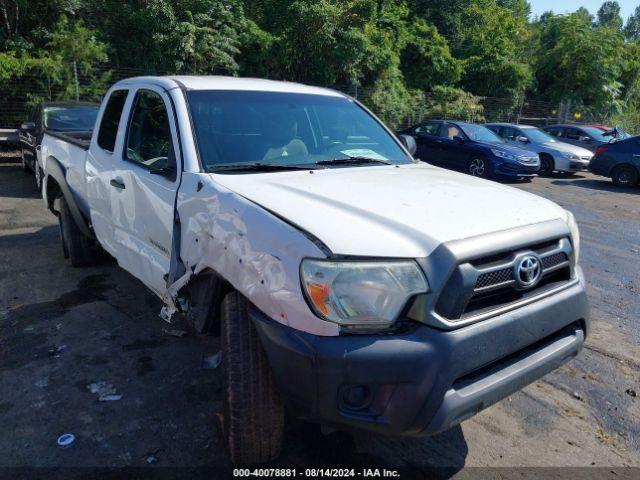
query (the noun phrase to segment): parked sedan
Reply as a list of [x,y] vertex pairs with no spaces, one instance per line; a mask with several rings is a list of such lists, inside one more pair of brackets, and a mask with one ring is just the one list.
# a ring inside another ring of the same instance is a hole
[[640,178],[640,137],[636,136],[610,144],[599,146],[589,166],[589,170],[594,174],[603,176],[610,177],[615,185],[623,187],[630,187],[638,185]]
[[416,140],[418,148],[416,157],[442,167],[463,171],[475,176],[485,178],[505,177],[510,178],[529,178],[536,175],[540,167],[540,162],[537,153],[509,145],[492,131],[481,125],[463,122],[440,120],[432,120],[409,128],[398,133],[413,136]]
[[610,135],[605,135],[606,132],[599,128],[591,126],[564,124],[552,125],[543,128],[548,134],[560,141],[570,144],[582,147],[594,152],[598,146],[610,143],[614,138]]
[[69,136],[77,136],[82,137],[87,131],[91,131],[95,122],[99,108],[98,104],[79,102],[46,102],[32,108],[26,121],[21,125],[19,132],[22,166],[25,171],[31,171],[35,173],[36,183],[39,189],[42,176],[42,165],[38,157],[42,139],[45,130],[62,133]]
[[573,172],[587,170],[590,161],[593,156],[592,152],[581,147],[558,141],[542,130],[532,126],[503,123],[494,123],[485,125],[510,144],[523,147],[538,154],[540,158],[540,173],[549,174],[555,171]]

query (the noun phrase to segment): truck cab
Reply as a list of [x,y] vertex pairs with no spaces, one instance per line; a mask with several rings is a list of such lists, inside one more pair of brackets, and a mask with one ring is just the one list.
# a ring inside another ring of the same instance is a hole
[[105,95],[89,146],[44,134],[48,154],[43,191],[44,204],[60,219],[63,253],[77,266],[91,264],[93,250],[101,247],[163,300],[162,318],[167,321],[181,315],[200,333],[221,336],[224,411],[221,425],[233,463],[252,464],[276,459],[282,446],[285,405],[296,417],[339,429],[359,429],[397,435],[429,435],[446,430],[578,355],[590,327],[584,280],[579,264],[579,234],[573,215],[547,200],[489,181],[422,163],[411,157],[415,146],[409,138],[398,138],[364,106],[340,92],[297,84],[254,79],[178,76],[133,78],[116,83]]

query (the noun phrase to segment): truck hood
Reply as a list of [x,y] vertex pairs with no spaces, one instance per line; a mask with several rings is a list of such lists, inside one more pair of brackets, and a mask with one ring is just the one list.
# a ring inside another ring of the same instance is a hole
[[215,182],[246,198],[318,238],[335,254],[380,257],[420,258],[428,256],[440,243],[567,217],[564,210],[546,199],[503,185],[421,163],[399,166],[374,166],[303,171],[250,174],[212,174]]

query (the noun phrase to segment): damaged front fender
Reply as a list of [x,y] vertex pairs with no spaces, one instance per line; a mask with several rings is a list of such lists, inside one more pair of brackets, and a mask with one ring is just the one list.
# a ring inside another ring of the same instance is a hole
[[180,239],[180,257],[187,272],[169,286],[164,296],[163,319],[169,317],[176,311],[178,294],[194,276],[207,269],[214,271],[252,302],[255,306],[272,319],[286,325],[312,334],[329,336],[339,334],[339,327],[335,324],[321,320],[312,313],[304,299],[299,276],[299,266],[304,257],[322,258],[327,254],[301,231],[254,203],[216,183],[213,175],[184,172],[177,203],[178,216],[181,220]]

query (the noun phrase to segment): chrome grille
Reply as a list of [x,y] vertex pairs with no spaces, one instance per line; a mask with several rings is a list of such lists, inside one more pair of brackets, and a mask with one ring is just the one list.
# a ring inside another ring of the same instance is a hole
[[492,272],[486,273],[481,274],[478,278],[475,285],[475,290],[481,289],[493,286],[512,281],[513,279],[513,268],[504,268],[506,269],[497,270]]
[[[572,248],[568,238],[560,238],[535,244],[512,250],[502,251],[460,264],[445,285],[434,311],[450,321],[465,320],[480,313],[485,314],[493,309],[498,309],[509,303],[534,296],[543,291],[569,281],[572,273],[570,263]],[[541,262],[541,277],[537,284],[529,288],[520,286],[515,277],[515,266],[518,260],[527,254],[534,254]]]
[[567,255],[563,251],[543,258],[541,260],[543,271],[548,270],[568,261]]

